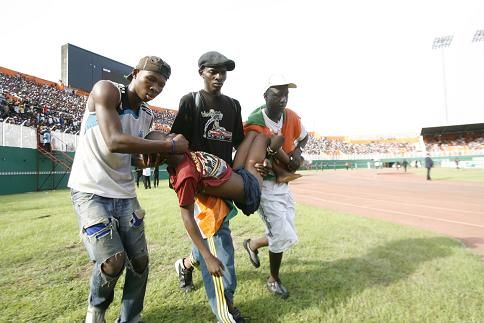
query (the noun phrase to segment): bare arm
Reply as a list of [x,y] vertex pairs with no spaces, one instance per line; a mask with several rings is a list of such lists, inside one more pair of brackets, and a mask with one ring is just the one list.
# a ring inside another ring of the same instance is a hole
[[309,135],[305,135],[307,136],[299,142],[298,143],[295,149],[290,153],[289,154],[289,158],[290,160],[288,164],[288,169],[291,171],[296,171],[301,165],[303,161],[303,159],[301,155],[302,151],[302,147],[303,149],[308,141]]
[[175,152],[180,153],[185,152],[188,148],[188,142],[181,134],[172,139],[154,140],[148,140],[123,133],[120,120],[117,111],[120,101],[119,90],[110,81],[99,81],[94,87],[88,100],[88,104],[90,111],[95,111],[98,123],[103,137],[109,150],[114,153],[145,153],[168,152],[172,152],[172,140],[175,141]]
[[213,275],[218,277],[223,275],[224,266],[219,259],[212,255],[206,245],[204,244],[203,239],[197,225],[193,215],[194,211],[194,205],[192,204],[188,206],[180,207],[181,216],[186,230],[191,239],[201,254],[204,259],[207,266],[208,271]]

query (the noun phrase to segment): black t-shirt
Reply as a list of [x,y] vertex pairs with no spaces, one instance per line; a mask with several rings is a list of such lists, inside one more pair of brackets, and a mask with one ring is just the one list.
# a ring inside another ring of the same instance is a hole
[[171,133],[183,134],[190,143],[189,148],[193,151],[205,151],[221,158],[231,165],[233,148],[238,146],[242,141],[244,137],[240,103],[236,100],[222,94],[218,95],[212,95],[202,89],[200,92],[200,111],[197,112],[193,93],[189,93],[181,98],[178,112],[171,129]]

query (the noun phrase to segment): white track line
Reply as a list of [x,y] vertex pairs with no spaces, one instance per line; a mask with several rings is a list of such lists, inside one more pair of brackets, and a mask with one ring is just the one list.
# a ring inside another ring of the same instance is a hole
[[372,207],[363,206],[344,202],[329,200],[324,199],[310,196],[306,196],[306,198],[332,203],[350,206],[365,209],[377,211],[381,211],[389,213],[394,213],[408,216],[412,217],[425,219],[438,221],[442,222],[458,224],[467,226],[480,228],[484,228],[484,225],[470,223],[445,219],[426,216],[419,215],[410,213],[384,209]]
[[[377,202],[389,202],[409,206],[416,207],[420,207],[433,209],[444,210],[452,211],[462,213],[466,213],[484,215],[484,212],[464,210],[460,209],[455,209],[435,206],[431,206],[423,204],[416,204],[397,201],[393,201],[371,198],[355,196],[350,196],[346,194],[341,194],[330,192],[318,191],[328,195],[332,195],[347,198],[354,198],[372,201]],[[297,191],[301,191],[309,193],[313,193],[313,190],[302,189],[300,188],[296,189],[292,188],[293,192]]]

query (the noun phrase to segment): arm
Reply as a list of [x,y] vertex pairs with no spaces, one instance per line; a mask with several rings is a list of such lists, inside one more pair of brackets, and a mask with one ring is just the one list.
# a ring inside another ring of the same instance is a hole
[[[120,120],[117,111],[120,101],[120,96],[119,91],[110,81],[99,81],[94,87],[88,100],[88,105],[91,111],[95,111],[98,123],[103,137],[110,152],[117,153],[145,153],[170,152],[172,148],[172,140],[148,140],[123,133]],[[188,148],[188,141],[181,135],[172,138],[175,142],[175,148],[177,153],[185,152]]]
[[192,140],[192,129],[191,125],[194,123],[193,116],[194,113],[192,104],[194,104],[193,99],[191,93],[182,97],[179,103],[179,106],[177,114],[171,127],[170,133],[182,134],[188,140]]
[[208,271],[213,275],[218,277],[223,275],[224,266],[219,259],[212,255],[206,245],[204,244],[203,239],[196,223],[193,214],[195,205],[191,204],[186,206],[180,206],[180,210],[183,223],[188,234],[195,245],[200,252],[205,261]]
[[241,111],[241,106],[238,100],[233,99],[235,103],[236,111],[234,122],[234,127],[232,136],[232,140],[234,148],[237,150],[239,146],[244,139],[244,134],[242,118]]
[[289,154],[289,158],[290,160],[288,164],[288,169],[291,171],[296,171],[301,165],[303,161],[303,159],[301,155],[302,151],[308,140],[308,134],[306,134],[306,135],[302,140],[298,142],[295,149],[290,153]]

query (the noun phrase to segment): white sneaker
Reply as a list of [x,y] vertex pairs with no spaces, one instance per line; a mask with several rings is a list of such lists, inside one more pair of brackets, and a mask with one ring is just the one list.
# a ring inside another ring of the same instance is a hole
[[103,310],[98,309],[90,305],[89,304],[86,316],[85,323],[106,323],[105,318],[105,311]]

